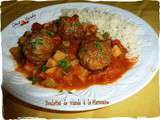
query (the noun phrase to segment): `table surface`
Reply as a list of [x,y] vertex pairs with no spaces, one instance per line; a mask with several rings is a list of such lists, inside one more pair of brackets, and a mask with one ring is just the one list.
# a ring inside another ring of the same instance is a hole
[[[139,92],[132,96],[127,99],[113,105],[103,108],[95,110],[88,111],[82,112],[63,112],[51,110],[42,109],[28,104],[21,101],[17,99],[8,93],[4,90],[3,91],[4,96],[3,97],[3,109],[4,113],[3,113],[5,118],[29,117],[55,118],[101,118],[126,116],[129,117],[138,117],[142,116],[151,117],[160,115],[159,102],[159,96],[158,77],[158,73],[157,73],[148,85],[143,89]],[[1,29],[2,29],[15,19],[20,16],[30,11],[46,6],[60,3],[69,2],[65,0],[66,1],[38,2],[28,1],[18,2],[10,1],[2,2],[2,14]],[[157,33],[159,32],[158,27],[158,2],[150,2],[144,1],[142,2],[128,2],[124,3],[120,2],[99,2],[106,4],[111,5],[125,9],[130,11],[135,14],[139,16],[151,25]]]

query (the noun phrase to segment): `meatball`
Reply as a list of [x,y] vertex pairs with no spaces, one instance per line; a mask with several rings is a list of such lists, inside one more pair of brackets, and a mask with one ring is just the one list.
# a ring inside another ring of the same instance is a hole
[[78,39],[78,40],[82,38],[84,34],[83,25],[80,23],[79,18],[77,15],[75,15],[71,17],[65,17],[65,16],[60,18],[59,25],[59,33],[62,39],[65,40],[73,40],[73,41]]
[[84,40],[83,40],[79,51],[78,54],[79,59],[81,64],[86,68],[90,70],[98,70],[102,69],[107,66],[110,62],[111,56],[111,41],[110,39],[102,41],[103,40],[99,40],[96,36],[90,36],[89,38],[89,36]]
[[40,33],[32,33],[30,40],[28,40],[26,44],[23,47],[25,55],[27,59],[28,60],[33,63],[37,65],[41,65],[52,55],[54,48],[54,44],[53,40],[47,33],[43,32],[38,32]]

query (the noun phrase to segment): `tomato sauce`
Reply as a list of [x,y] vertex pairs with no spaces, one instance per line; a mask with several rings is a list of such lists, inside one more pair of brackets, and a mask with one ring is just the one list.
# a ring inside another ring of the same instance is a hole
[[[18,68],[17,66],[16,71],[23,73],[26,77],[29,77],[34,75],[35,73],[37,76],[39,85],[43,85],[40,83],[43,82],[45,78],[50,77],[51,77],[55,80],[54,81],[56,84],[53,88],[61,90],[63,89],[67,90],[71,90],[75,89],[78,90],[86,88],[93,85],[104,85],[106,84],[115,82],[117,80],[136,63],[135,59],[129,59],[125,57],[127,53],[127,49],[123,47],[119,40],[113,40],[111,46],[113,47],[114,45],[118,45],[122,52],[121,55],[115,58],[114,56],[111,57],[111,61],[110,63],[107,67],[102,70],[96,71],[90,71],[88,77],[84,80],[80,80],[78,77],[79,73],[80,75],[80,70],[81,66],[80,64],[74,65],[76,66],[71,67],[69,73],[66,74],[68,75],[62,74],[62,69],[57,69],[55,73],[51,76],[49,76],[46,74],[39,71],[41,70],[35,71],[35,66],[31,63],[27,61],[28,62],[24,65],[18,65]],[[77,49],[77,44],[74,44],[74,45],[67,49],[70,54],[71,55],[75,57],[74,55]],[[54,76],[59,76],[58,78],[54,79]]]
[[[88,70],[85,68],[78,62],[75,64],[70,66],[69,71],[66,72],[63,67],[63,69],[58,64],[55,68],[51,67],[46,68],[46,62],[44,65],[44,63],[39,66],[34,65],[32,62],[22,56],[22,46],[18,47],[17,49],[13,48],[11,51],[12,55],[16,58],[18,65],[16,69],[16,71],[21,72],[26,78],[30,78],[31,82],[35,84],[40,86],[52,88],[60,90],[71,90],[75,89],[78,90],[86,88],[93,85],[104,85],[115,82],[117,80],[126,72],[136,63],[136,59],[134,58],[132,59],[126,58],[127,50],[121,43],[120,40],[116,39],[111,42],[111,48],[112,48],[116,45],[120,49],[121,53],[120,55],[116,56],[116,57],[112,54],[110,62],[107,67],[103,68],[104,69],[94,71]],[[70,45],[68,47],[63,45],[64,39],[63,39],[65,33],[71,32],[72,34],[69,35],[65,38],[69,37],[77,31],[77,28],[81,29],[78,17],[75,16],[71,18],[67,17],[63,22],[65,23],[62,28],[61,32],[60,32],[63,36],[59,36],[59,33],[54,31],[54,27],[50,26],[48,27],[51,27],[53,31],[50,33],[54,34],[51,36],[55,46],[54,45],[55,51],[52,53],[55,54],[56,50],[59,50],[66,54],[70,62],[75,60],[79,60],[77,58],[77,54],[78,50],[80,47],[82,38],[78,39],[72,39],[76,37],[72,37],[70,41]],[[95,25],[89,24],[86,31],[86,35],[90,38],[93,33],[95,34],[96,30],[97,29]],[[43,29],[44,29],[44,25],[42,25],[38,23],[34,23],[32,26],[32,31],[33,33],[37,33]],[[66,61],[62,61],[62,66],[65,67]],[[47,73],[46,70],[51,68],[52,70]],[[54,59],[54,57],[53,56],[48,59]],[[75,31],[71,31],[74,27]],[[55,61],[57,65],[59,61]],[[25,60],[25,64],[24,62],[23,60]],[[96,46],[95,51],[97,48]],[[71,27],[72,29],[69,28]]]

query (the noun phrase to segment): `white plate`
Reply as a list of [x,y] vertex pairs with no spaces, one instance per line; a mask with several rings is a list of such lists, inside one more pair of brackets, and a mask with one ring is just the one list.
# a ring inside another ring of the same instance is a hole
[[[3,85],[7,90],[9,92],[16,97],[30,104],[44,108],[57,110],[70,111],[79,111],[95,109],[107,106],[118,102],[125,99],[134,94],[146,86],[157,71],[158,61],[158,36],[150,26],[144,21],[140,18],[129,12],[118,8],[107,5],[98,4],[92,3],[68,3],[66,4],[60,4],[42,8],[31,12],[22,16],[11,23],[2,31],[2,42],[3,64]],[[101,85],[95,85],[83,90],[77,91],[72,91],[72,94],[70,94],[66,91],[60,92],[56,90],[39,87],[33,85],[19,73],[14,71],[15,66],[15,62],[12,58],[10,52],[9,54],[9,49],[17,45],[16,43],[18,39],[26,30],[30,30],[32,23],[37,22],[43,23],[58,18],[61,14],[60,10],[65,8],[67,9],[76,8],[80,9],[85,8],[91,9],[98,8],[102,8],[104,12],[109,12],[118,14],[127,20],[137,25],[140,29],[139,40],[142,44],[139,44],[137,47],[141,48],[139,52],[140,58],[137,64],[130,70],[124,74],[122,78],[113,84],[100,86]],[[25,19],[29,19],[29,23],[21,26],[18,22]],[[78,105],[72,105],[70,101],[78,101],[82,104]],[[51,104],[47,104],[46,100],[53,103]],[[98,100],[100,102],[94,102]],[[64,105],[65,102],[68,105]]]

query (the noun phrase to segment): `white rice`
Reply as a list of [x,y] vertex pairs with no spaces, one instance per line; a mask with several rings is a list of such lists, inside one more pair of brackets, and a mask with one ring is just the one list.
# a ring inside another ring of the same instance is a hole
[[115,39],[119,39],[123,45],[124,46],[128,49],[128,52],[127,57],[131,58],[132,57],[137,57],[138,55],[137,43],[137,39],[136,35],[138,31],[138,27],[132,23],[130,23],[123,19],[119,15],[111,13],[101,12],[96,10],[86,9],[79,9],[81,10],[75,9],[63,9],[62,12],[62,16],[72,16],[75,14],[77,14],[78,15],[81,22],[85,22],[94,24],[98,27],[98,31],[103,32],[108,32],[111,36],[113,40]]

